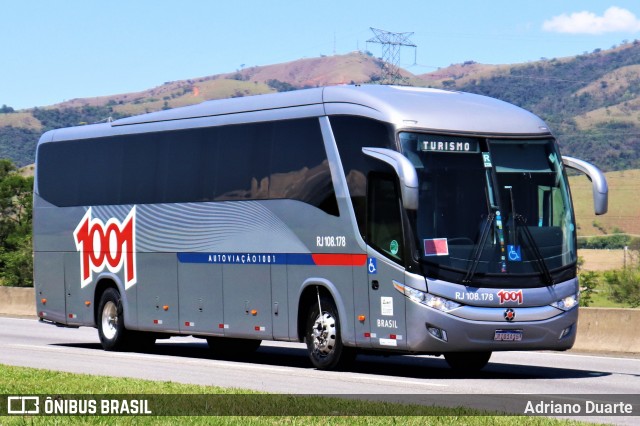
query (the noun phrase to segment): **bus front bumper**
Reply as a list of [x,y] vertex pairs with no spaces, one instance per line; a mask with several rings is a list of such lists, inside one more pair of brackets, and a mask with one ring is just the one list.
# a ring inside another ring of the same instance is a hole
[[500,313],[504,321],[485,321],[468,319],[409,302],[407,306],[407,351],[425,353],[528,350],[566,350],[572,348],[576,337],[578,314],[579,309],[575,308],[546,319],[534,321],[517,321],[519,311],[526,308],[514,309],[516,316],[510,321],[506,319],[510,317],[509,308],[492,308]]

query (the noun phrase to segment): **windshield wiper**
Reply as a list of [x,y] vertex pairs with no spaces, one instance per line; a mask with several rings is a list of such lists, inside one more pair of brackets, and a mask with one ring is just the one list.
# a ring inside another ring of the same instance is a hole
[[465,284],[470,284],[474,276],[478,265],[488,236],[491,230],[493,222],[495,219],[495,213],[490,213],[487,217],[483,225],[478,243],[476,244],[471,258],[473,259],[472,263],[465,276],[462,282]]
[[514,223],[518,222],[522,225],[520,228],[523,232],[535,257],[540,268],[542,274],[547,285],[550,285],[554,283],[549,270],[539,249],[539,247],[532,235],[526,223],[527,221],[525,217],[519,214],[515,214],[515,219]]

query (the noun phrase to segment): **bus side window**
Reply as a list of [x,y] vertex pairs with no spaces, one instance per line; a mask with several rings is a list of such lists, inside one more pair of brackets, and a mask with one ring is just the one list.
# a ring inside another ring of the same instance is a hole
[[368,212],[367,223],[367,243],[391,259],[399,263],[403,263],[404,247],[400,198],[395,178],[387,175],[373,173],[369,176],[367,192],[367,208]]

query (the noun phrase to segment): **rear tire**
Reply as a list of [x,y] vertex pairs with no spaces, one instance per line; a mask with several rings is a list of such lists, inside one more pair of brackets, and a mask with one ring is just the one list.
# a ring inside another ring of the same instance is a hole
[[492,352],[465,352],[445,353],[444,355],[445,359],[449,366],[455,370],[463,372],[475,372],[479,371],[487,365],[492,354]]
[[128,344],[128,333],[124,326],[124,317],[120,294],[115,288],[107,288],[101,296],[98,311],[97,325],[99,336],[103,349],[107,351],[120,351],[126,349]]
[[340,322],[338,312],[333,299],[321,295],[320,302],[322,309],[322,315],[320,314],[318,304],[314,303],[309,308],[306,326],[305,340],[310,360],[316,369],[325,370],[332,370],[345,368],[353,362],[356,356],[355,348],[345,347],[342,342],[341,337]]

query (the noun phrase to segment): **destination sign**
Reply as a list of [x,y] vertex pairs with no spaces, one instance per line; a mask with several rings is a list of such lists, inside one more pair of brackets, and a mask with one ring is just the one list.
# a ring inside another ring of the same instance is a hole
[[478,141],[444,141],[426,140],[418,142],[418,148],[423,152],[450,152],[471,153],[475,153],[479,152],[478,147]]

